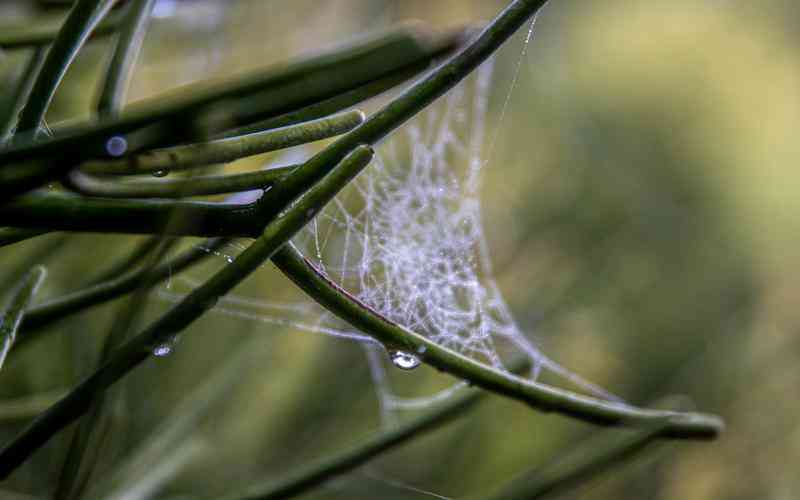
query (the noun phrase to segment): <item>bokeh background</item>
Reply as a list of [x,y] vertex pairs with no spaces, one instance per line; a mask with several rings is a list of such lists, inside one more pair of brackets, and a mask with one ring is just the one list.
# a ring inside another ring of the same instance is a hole
[[[481,199],[497,280],[518,321],[553,359],[630,401],[644,404],[675,393],[687,397],[697,409],[722,415],[729,426],[723,436],[713,443],[663,443],[628,464],[564,494],[562,498],[785,499],[800,496],[800,402],[795,384],[800,380],[799,306],[800,224],[800,143],[795,136],[800,126],[800,4],[787,0],[609,0],[602,2],[552,0],[539,16],[527,48],[524,28],[497,54],[485,141],[493,140]],[[380,413],[361,347],[257,320],[210,313],[191,327],[170,356],[150,361],[119,385],[113,428],[102,446],[96,478],[108,474],[162,424],[179,412],[184,398],[231,358],[241,361],[240,373],[214,399],[191,435],[191,454],[153,494],[158,498],[217,496],[331,453],[380,429]],[[440,30],[479,23],[493,16],[506,2],[480,0],[159,1],[130,92],[133,101],[178,85],[259,67],[414,19]],[[559,416],[543,415],[501,397],[490,397],[468,415],[302,497],[312,499],[374,499],[482,496],[518,474],[546,463],[603,431]],[[0,438],[7,442],[40,408],[90,372],[119,305],[112,303],[60,322],[45,337],[13,355],[0,374]],[[61,295],[101,273],[137,241],[133,236],[52,234],[4,248],[0,274],[5,284],[38,261],[50,271],[39,297]],[[76,60],[47,117],[50,122],[87,117],[96,96],[97,78],[109,49],[105,42],[93,41]],[[53,491],[71,436],[65,431],[0,487],[1,498],[47,497]],[[247,280],[236,293],[271,300],[291,300],[299,296],[290,283],[268,266]],[[12,0],[0,3],[2,23],[30,22],[31,16],[59,16],[58,7]],[[410,394],[450,383],[445,376],[423,367],[411,373],[390,374]],[[1,107],[20,72],[24,53],[0,52]],[[237,162],[231,170],[259,168],[274,158],[268,155]],[[189,274],[197,280],[226,262],[215,258]],[[152,317],[168,305],[154,298],[147,312]]]

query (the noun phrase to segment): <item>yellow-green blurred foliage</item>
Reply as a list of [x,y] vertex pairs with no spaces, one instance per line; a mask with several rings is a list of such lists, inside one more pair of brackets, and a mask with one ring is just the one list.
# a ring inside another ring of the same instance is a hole
[[[795,384],[800,378],[800,281],[798,277],[800,234],[800,55],[799,4],[786,0],[608,0],[600,2],[552,0],[539,17],[524,58],[525,28],[498,53],[486,136],[488,155],[482,200],[489,243],[499,284],[518,321],[554,359],[628,400],[643,404],[669,394],[686,394],[697,408],[724,416],[729,428],[713,443],[672,443],[565,496],[569,498],[793,498],[800,493],[800,411]],[[102,468],[110,468],[153,430],[188,393],[245,341],[255,359],[195,432],[209,445],[168,485],[165,495],[218,495],[332,452],[380,429],[379,409],[361,347],[281,326],[210,314],[189,328],[171,357],[149,361],[121,384],[124,406]],[[132,85],[131,99],[152,95],[181,83],[226,75],[333,45],[404,20],[419,19],[442,28],[482,22],[506,2],[454,0],[204,1],[161,3],[162,16],[153,23]],[[598,429],[560,417],[539,414],[522,405],[493,396],[472,414],[323,487],[305,498],[327,499],[424,498],[395,482],[457,498],[490,491],[515,475],[550,460]],[[116,308],[112,303],[57,324],[47,338],[14,355],[0,375],[0,396],[7,399],[69,387],[87,374]],[[124,254],[134,238],[108,235],[50,235],[3,249],[2,277],[5,283],[32,263],[44,260],[52,271],[41,293],[44,298],[71,290]],[[77,60],[52,107],[50,121],[88,114],[107,47],[94,41]],[[70,436],[61,434],[0,489],[42,496],[51,493]],[[300,296],[287,281],[267,265],[236,292],[275,301]],[[423,367],[412,374],[391,373],[411,393],[447,383],[446,377]],[[4,89],[20,70],[16,54],[0,54]],[[6,419],[0,427],[0,438],[8,441],[26,420]],[[269,156],[235,163],[231,170],[259,168]],[[217,259],[191,274],[197,280],[225,261]],[[0,6],[0,15],[15,20],[11,7]],[[155,299],[150,317],[168,305]]]

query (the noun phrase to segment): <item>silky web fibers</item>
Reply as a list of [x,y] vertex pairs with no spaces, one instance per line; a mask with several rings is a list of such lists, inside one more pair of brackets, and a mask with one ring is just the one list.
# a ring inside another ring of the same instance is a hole
[[[488,96],[491,89],[492,65],[491,61],[415,119],[404,126],[378,147],[375,161],[294,241],[319,270],[377,313],[424,336],[442,346],[502,370],[513,355],[521,353],[531,360],[533,379],[546,369],[601,397],[611,399],[611,395],[571,373],[542,354],[514,320],[493,276],[481,218],[480,188],[485,161],[482,157]],[[382,393],[381,402],[389,407],[415,407],[428,405],[452,393],[454,388],[427,398],[406,400]],[[414,353],[390,353],[390,359],[400,368],[414,368],[418,362]],[[369,356],[378,387],[385,387],[382,367],[374,366],[383,357]],[[323,315],[321,325],[337,324],[330,315]]]
[[[524,354],[532,366],[529,376],[534,379],[546,370],[595,396],[616,401],[616,397],[577,376],[544,355],[514,319],[492,275],[491,261],[481,219],[480,193],[483,168],[495,168],[482,157],[488,97],[492,86],[492,61],[488,61],[467,79],[377,146],[375,160],[295,238],[294,242],[322,273],[380,315],[422,335],[437,344],[503,371],[510,360]],[[427,397],[405,398],[397,396],[390,387],[387,368],[414,369],[420,362],[420,353],[387,352],[379,344],[312,303],[281,303],[228,295],[213,310],[217,313],[363,343],[386,424],[392,424],[394,410],[421,408],[441,402],[467,384],[462,382]],[[177,300],[182,295],[173,289],[162,291],[163,298]],[[182,278],[189,288],[197,284]]]

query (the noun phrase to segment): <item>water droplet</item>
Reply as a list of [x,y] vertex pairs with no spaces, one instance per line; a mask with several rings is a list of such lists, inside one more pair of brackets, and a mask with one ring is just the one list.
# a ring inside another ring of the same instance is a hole
[[422,354],[423,354],[427,351],[427,347],[424,345],[420,345],[416,350],[417,353],[421,355]]
[[412,354],[402,351],[391,351],[390,356],[392,363],[397,367],[404,370],[410,370],[414,369],[420,365],[420,361],[418,357]]
[[154,177],[161,178],[165,177],[169,174],[169,170],[165,169],[160,169],[162,170],[157,170],[152,172],[152,176]]
[[179,340],[179,335],[174,335],[167,340],[153,347],[152,350],[153,355],[159,357],[164,357],[168,356],[174,352],[175,346]]
[[126,139],[122,136],[117,136],[112,137],[108,139],[105,145],[106,152],[110,155],[116,157],[121,156],[127,152],[128,146]]
[[172,351],[173,347],[171,343],[167,342],[168,343],[159,344],[153,348],[153,354],[158,357],[165,357],[169,355]]

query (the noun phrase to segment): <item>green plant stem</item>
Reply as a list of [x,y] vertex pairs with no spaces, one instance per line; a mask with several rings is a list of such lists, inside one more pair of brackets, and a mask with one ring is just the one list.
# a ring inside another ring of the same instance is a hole
[[23,342],[34,340],[45,326],[90,307],[104,303],[141,288],[149,288],[163,281],[193,265],[225,245],[228,240],[221,238],[214,238],[201,245],[190,248],[177,256],[150,269],[136,269],[116,278],[89,286],[30,308],[24,318],[21,328],[27,334],[19,340]]
[[17,85],[13,99],[5,117],[0,120],[0,146],[6,143],[10,138],[17,122],[18,116],[24,102],[26,102],[36,79],[41,69],[47,53],[47,46],[33,47],[31,56]]
[[129,82],[131,78],[135,62],[140,52],[148,26],[151,12],[157,0],[131,0],[130,4],[118,31],[117,40],[108,68],[97,106],[99,112],[115,114],[121,110],[124,104]]
[[186,328],[217,302],[219,297],[227,293],[268,259],[309,221],[356,175],[369,163],[373,155],[371,148],[365,146],[356,149],[316,185],[311,188],[265,228],[263,234],[229,264],[215,274],[142,332],[120,347],[106,363],[57,403],[39,417],[15,439],[0,452],[0,478],[5,478],[53,435],[78,418],[90,407],[92,401],[114,383],[150,356],[152,349]]
[[234,128],[225,130],[215,135],[214,138],[227,138],[286,126],[329,116],[374,97],[398,85],[424,70],[428,64],[426,60],[421,64],[416,64],[350,90],[343,92],[332,97],[284,114]]
[[320,165],[334,165],[361,143],[373,145],[459,83],[501,46],[514,32],[545,4],[546,0],[515,0],[508,6],[482,31],[465,45],[462,49],[367,119],[362,125],[339,139],[309,160],[291,176],[271,189],[269,198],[276,203],[262,206],[260,211],[266,219],[273,214],[274,207],[297,196],[305,187],[319,180]]
[[64,75],[80,49],[94,28],[98,24],[113,5],[115,0],[78,0],[74,5],[47,54],[44,62],[20,115],[18,126],[18,132],[33,131],[34,135],[43,120],[47,109]]
[[248,173],[193,177],[184,179],[123,182],[112,181],[105,178],[88,175],[78,170],[72,171],[69,175],[69,187],[75,191],[85,195],[112,198],[180,198],[192,196],[220,194],[246,191],[265,188],[271,186],[298,167],[296,165],[276,167]]
[[[243,204],[157,199],[122,199],[94,198],[64,193],[35,191],[0,205],[0,226],[6,226],[84,232],[141,234],[159,234],[165,231],[168,235],[208,237],[218,236],[241,237],[256,237],[266,220],[258,214],[253,204]],[[177,218],[179,224],[167,224],[171,213]]]
[[485,498],[485,500],[526,500],[542,498],[562,494],[574,488],[620,464],[631,459],[656,442],[662,429],[660,425],[649,428],[632,430],[628,430],[621,436],[620,432],[606,433],[588,439],[570,451],[563,457],[514,479],[495,493]]
[[476,386],[523,402],[541,411],[558,413],[595,424],[609,426],[647,426],[663,422],[662,436],[672,438],[707,439],[716,437],[723,427],[722,421],[716,416],[694,413],[685,413],[644,409],[604,401],[546,385],[499,371],[441,346],[414,332],[387,320],[353,297],[319,272],[293,245],[288,244],[275,254],[273,261],[280,270],[318,303],[359,330],[371,336],[389,348],[412,353],[421,353],[420,358],[435,368],[465,380]]
[[[0,26],[0,49],[17,49],[31,47],[40,48],[49,44],[57,37],[65,19],[61,19],[58,23],[49,22],[43,19],[35,19],[20,26]],[[115,12],[103,19],[92,32],[92,36],[105,36],[115,32],[122,17],[120,13]]]
[[[33,141],[0,151],[0,165],[37,160],[45,160],[56,155],[71,155],[80,160],[103,154],[106,140],[113,135],[125,134],[148,125],[181,123],[183,126],[167,127],[164,132],[174,134],[185,127],[186,120],[203,112],[211,113],[210,109],[214,104],[224,108],[233,101],[244,100],[251,110],[256,109],[266,118],[292,112],[358,88],[380,79],[406,71],[410,67],[420,67],[454,48],[459,41],[459,36],[453,34],[437,37],[419,30],[402,29],[378,38],[369,39],[335,51],[272,67],[222,81],[185,85],[166,94],[130,104],[120,116],[56,130],[54,137]],[[289,99],[284,95],[291,88],[304,90],[302,98]],[[230,116],[224,128],[236,126],[236,116]],[[243,120],[242,125],[251,124],[251,120]]]
[[0,227],[0,247],[2,247],[33,238],[50,232],[48,229],[24,228]]
[[[68,500],[81,498],[88,482],[96,466],[108,437],[112,430],[113,411],[109,405],[119,396],[119,392],[111,393],[106,392],[93,400],[88,411],[73,434],[61,471],[57,487],[53,496],[54,500]],[[137,315],[145,306],[148,288],[138,288],[119,309],[113,320],[110,330],[103,342],[97,366],[101,366],[108,358],[113,350],[122,344],[132,326]],[[152,251],[145,268],[148,274],[164,257],[177,240],[173,238],[158,238],[157,245]]]
[[46,271],[44,267],[40,266],[36,266],[29,271],[16,286],[8,303],[0,317],[0,358],[0,368],[1,370],[6,358],[16,338],[17,332],[28,306],[46,275]]
[[[447,401],[402,424],[379,432],[346,450],[290,472],[277,479],[251,485],[244,489],[224,496],[222,500],[273,500],[289,498],[302,494],[332,478],[350,471],[368,462],[378,456],[426,433],[435,430],[468,412],[489,393],[477,389],[465,389],[462,393],[454,396]],[[519,373],[529,369],[529,362],[525,360],[514,363],[513,371]]]
[[354,110],[299,124],[201,143],[177,146],[149,151],[125,158],[87,163],[81,166],[82,172],[109,175],[126,175],[164,173],[188,169],[194,167],[230,162],[242,158],[287,148],[336,136],[351,130],[364,121],[364,113]]

